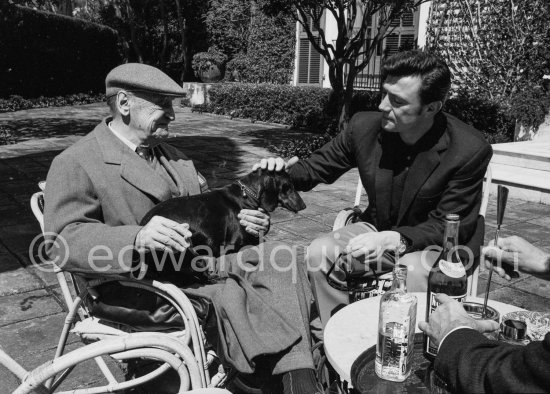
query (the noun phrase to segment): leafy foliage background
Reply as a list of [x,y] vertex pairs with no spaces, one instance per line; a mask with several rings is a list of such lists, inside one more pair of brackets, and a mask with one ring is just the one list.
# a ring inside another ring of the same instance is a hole
[[229,58],[226,68],[226,80],[259,83],[274,83],[287,84],[291,82],[293,73],[295,50],[295,22],[290,16],[277,13],[267,16],[258,6],[255,0],[211,0],[206,19],[209,46],[222,50]]
[[430,47],[441,54],[451,66],[455,79],[454,91],[463,98],[471,97],[473,101],[482,100],[501,106],[503,111],[523,125],[530,127],[539,126],[550,109],[550,95],[540,87],[544,74],[550,74],[550,2],[546,0],[524,0],[520,1],[506,0],[434,0],[428,34]]

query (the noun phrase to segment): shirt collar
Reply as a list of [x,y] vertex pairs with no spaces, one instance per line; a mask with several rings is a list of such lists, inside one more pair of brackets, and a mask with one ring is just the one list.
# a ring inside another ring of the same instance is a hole
[[417,141],[412,145],[408,145],[404,143],[398,133],[394,133],[383,131],[380,135],[382,145],[383,144],[391,147],[391,151],[395,151],[397,153],[409,152],[413,154],[416,154],[420,152],[429,150],[437,144],[446,129],[446,117],[440,112],[434,117],[434,123],[430,129]]
[[133,151],[135,152],[137,147],[137,145],[133,143],[123,136],[112,127],[112,122],[108,122],[108,126],[112,133],[118,138]]

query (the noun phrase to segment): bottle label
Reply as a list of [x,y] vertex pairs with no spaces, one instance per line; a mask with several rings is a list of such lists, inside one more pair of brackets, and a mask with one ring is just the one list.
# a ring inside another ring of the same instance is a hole
[[[430,293],[430,301],[428,313],[428,317],[427,321],[429,321],[429,317],[433,313],[440,303],[435,299],[436,293]],[[427,337],[427,343],[426,352],[434,357],[438,354],[438,346],[435,346],[429,337]],[[448,296],[461,303],[465,300],[466,294],[462,295],[456,296]]]
[[377,353],[378,352],[375,362],[375,371],[378,376],[385,379],[400,381],[405,379],[410,371],[408,364],[410,355],[409,342],[409,331],[411,323],[411,318],[407,315],[402,323],[394,322],[387,322],[383,327],[383,331],[379,333]]
[[449,277],[454,278],[460,278],[466,275],[466,272],[464,267],[463,264],[459,263],[455,263],[444,260],[440,260],[439,263],[439,267],[442,272]]

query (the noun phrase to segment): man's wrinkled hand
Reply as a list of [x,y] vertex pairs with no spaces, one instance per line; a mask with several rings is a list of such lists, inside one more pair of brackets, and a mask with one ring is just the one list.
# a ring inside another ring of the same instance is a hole
[[438,294],[434,297],[440,304],[430,316],[429,322],[418,322],[419,328],[429,336],[437,347],[448,333],[454,329],[461,326],[471,328],[481,333],[494,331],[499,328],[499,324],[492,320],[477,320],[470,317],[460,303],[445,294]]
[[248,233],[256,237],[260,237],[260,233],[265,235],[269,231],[270,225],[270,215],[261,208],[258,210],[242,209],[238,215],[239,222],[241,226],[245,228]]
[[509,274],[512,269],[521,271],[538,277],[544,279],[550,279],[550,255],[543,250],[533,245],[521,237],[513,236],[498,239],[498,248],[492,240],[487,247],[483,248],[482,252],[485,257],[485,264],[487,268],[492,269],[500,276],[508,280],[512,279]]
[[300,160],[295,155],[286,162],[282,158],[278,157],[273,157],[261,159],[259,163],[254,164],[252,170],[254,171],[258,169],[258,168],[265,169],[269,171],[274,171],[278,172],[280,171],[287,170]]
[[174,252],[183,252],[188,248],[190,244],[188,240],[192,234],[189,230],[189,225],[185,223],[181,224],[167,218],[159,216],[154,216],[138,233],[135,240],[135,246],[139,252],[145,251],[160,250]]

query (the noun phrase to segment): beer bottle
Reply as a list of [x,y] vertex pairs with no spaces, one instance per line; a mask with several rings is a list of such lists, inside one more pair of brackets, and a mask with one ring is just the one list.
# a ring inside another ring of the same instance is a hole
[[[443,241],[443,250],[431,269],[428,278],[427,305],[426,310],[426,322],[428,322],[431,315],[437,307],[439,303],[435,300],[435,295],[439,293],[446,294],[460,302],[464,301],[467,293],[467,278],[465,269],[458,253],[458,242],[459,216],[455,214],[447,214],[445,218],[446,223]],[[432,361],[435,359],[438,349],[426,334],[424,334],[424,353],[425,357]]]

